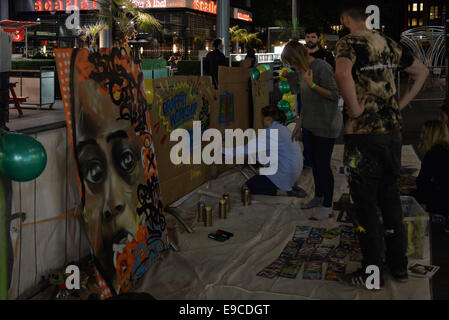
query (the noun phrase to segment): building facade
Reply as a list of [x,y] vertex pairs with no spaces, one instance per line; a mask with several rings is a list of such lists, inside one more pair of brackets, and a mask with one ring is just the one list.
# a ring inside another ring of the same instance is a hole
[[[130,41],[130,45],[137,48],[142,52],[144,57],[167,57],[175,53],[187,59],[196,57],[199,50],[206,50],[211,48],[211,44],[216,35],[216,22],[217,2],[210,0],[132,0],[134,5],[143,9],[158,19],[162,25],[162,30],[149,33],[139,32],[135,40]],[[91,25],[98,22],[98,13],[101,7],[97,0],[15,0],[9,2],[9,18],[17,20],[39,21],[41,25],[27,30],[27,44],[29,56],[42,55],[52,55],[54,48],[63,47],[80,47],[84,45],[78,36],[76,28],[70,28],[72,21],[68,22],[73,12],[73,5],[79,12],[79,26]],[[247,0],[231,1],[231,26],[236,24],[251,30],[253,17],[251,11],[251,1]],[[14,43],[14,53],[21,53],[25,51],[25,41]]]
[[444,17],[447,16],[448,5],[447,1],[443,0],[409,0],[406,6],[407,6],[405,21],[405,29],[408,29],[421,26],[436,25],[444,26]]

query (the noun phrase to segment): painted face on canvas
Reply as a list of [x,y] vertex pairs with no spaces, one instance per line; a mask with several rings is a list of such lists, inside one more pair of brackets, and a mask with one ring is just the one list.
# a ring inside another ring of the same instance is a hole
[[76,147],[79,163],[79,167],[85,190],[85,208],[88,218],[93,248],[101,260],[107,274],[113,277],[116,251],[121,250],[126,243],[136,238],[139,219],[136,210],[138,205],[137,192],[137,187],[145,182],[144,169],[141,154],[143,144],[137,135],[129,120],[120,119],[120,108],[112,102],[109,92],[102,89],[96,81],[82,76],[82,64],[76,60],[73,74],[74,106],[74,117],[76,125]]

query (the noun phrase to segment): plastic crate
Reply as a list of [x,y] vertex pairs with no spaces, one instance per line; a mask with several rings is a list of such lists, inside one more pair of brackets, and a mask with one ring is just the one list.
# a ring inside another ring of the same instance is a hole
[[407,256],[412,259],[425,259],[425,240],[429,233],[429,215],[418,203],[413,197],[405,196],[401,196],[401,203],[404,216],[404,222],[406,227],[407,241]]

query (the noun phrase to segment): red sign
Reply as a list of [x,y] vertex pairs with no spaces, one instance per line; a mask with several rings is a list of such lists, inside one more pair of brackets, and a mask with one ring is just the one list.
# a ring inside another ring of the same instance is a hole
[[25,29],[23,28],[14,29],[12,28],[4,28],[3,31],[13,35],[13,39],[11,39],[15,42],[22,41],[24,41],[25,37]]
[[237,20],[238,19],[251,22],[252,21],[253,21],[252,17],[248,14],[246,13],[238,12],[237,16]]
[[216,14],[217,10],[217,6],[215,2],[206,0],[194,0],[194,4],[193,6],[195,10],[197,10],[213,14]]
[[40,12],[46,11],[50,12],[59,11],[65,11],[71,7],[69,6],[73,6],[79,10],[95,10],[99,9],[99,4],[97,4],[97,0],[34,0],[34,10]]

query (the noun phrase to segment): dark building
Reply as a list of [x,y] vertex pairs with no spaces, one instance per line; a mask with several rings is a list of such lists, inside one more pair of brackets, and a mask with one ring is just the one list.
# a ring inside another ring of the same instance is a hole
[[408,0],[406,6],[407,6],[406,11],[407,12],[404,25],[405,25],[405,29],[422,26],[435,25],[444,26],[444,18],[447,14],[448,6],[447,1],[443,0]]
[[[129,43],[142,52],[144,57],[167,57],[175,53],[182,55],[186,58],[196,58],[199,50],[210,49],[212,41],[216,36],[216,14],[217,6],[216,1],[208,0],[132,0],[136,6],[144,9],[158,19],[161,23],[163,28],[158,32],[149,33],[139,32],[135,41]],[[70,6],[75,5],[79,10],[80,26],[91,25],[99,22],[98,13],[100,9],[100,5],[97,0],[9,0],[9,18],[18,20],[39,21],[40,25],[28,30],[27,39],[28,52],[30,56],[43,51],[44,46],[47,54],[51,54],[55,47],[69,47],[82,46],[83,44],[77,35],[77,30],[68,28],[66,24],[67,18],[71,15]],[[230,26],[237,24],[248,29],[252,29],[251,0],[231,0],[230,14],[231,18]],[[25,41],[14,43],[14,53],[22,53],[25,49]]]

